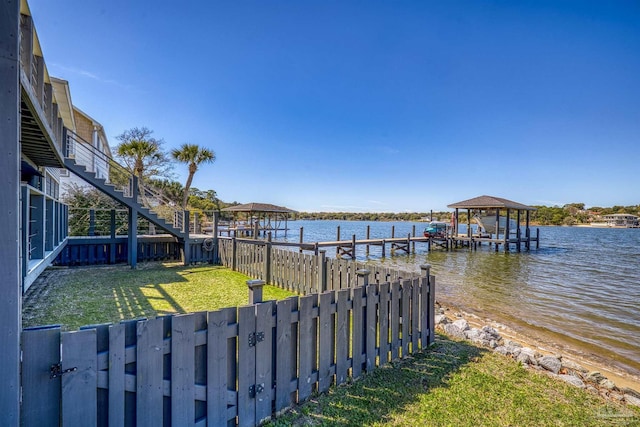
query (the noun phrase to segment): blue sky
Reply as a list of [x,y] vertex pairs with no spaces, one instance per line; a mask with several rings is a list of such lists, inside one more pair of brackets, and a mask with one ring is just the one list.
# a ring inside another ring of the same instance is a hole
[[[146,126],[171,149],[187,142],[209,147],[217,153],[217,163],[203,166],[195,176],[194,187],[215,190],[223,201],[272,203],[303,211],[413,211],[444,210],[448,204],[487,193],[528,204],[560,205],[579,201],[589,206],[640,205],[640,1],[183,1],[143,1],[30,0],[30,5],[50,74],[69,81],[74,104],[103,124],[112,145],[117,143],[115,136],[130,128]],[[185,183],[186,166],[176,165],[176,179]]]

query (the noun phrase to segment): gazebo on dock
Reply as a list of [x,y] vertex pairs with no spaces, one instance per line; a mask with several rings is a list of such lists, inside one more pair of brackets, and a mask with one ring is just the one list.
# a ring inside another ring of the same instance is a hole
[[[455,212],[452,219],[453,226],[452,237],[452,244],[456,246],[468,244],[471,248],[483,242],[494,244],[497,252],[500,244],[504,244],[504,250],[509,252],[511,244],[515,244],[517,252],[521,250],[521,246],[524,242],[525,249],[529,250],[532,242],[536,242],[536,248],[539,248],[539,229],[536,229],[535,236],[532,236],[530,225],[530,213],[538,209],[523,204],[499,197],[484,195],[448,205],[449,208],[454,208]],[[466,233],[459,233],[460,209],[467,209],[467,216]],[[472,230],[472,219],[477,225],[477,230]],[[524,213],[524,228],[522,223]]]
[[[223,212],[229,212],[233,214],[233,219],[229,227],[229,233],[234,232],[234,234],[240,232],[246,234],[252,234],[257,237],[261,232],[266,235],[269,232],[273,232],[284,231],[286,237],[288,217],[297,211],[284,207],[271,204],[253,202],[249,203],[233,206],[222,209]],[[244,216],[244,220],[240,217]]]

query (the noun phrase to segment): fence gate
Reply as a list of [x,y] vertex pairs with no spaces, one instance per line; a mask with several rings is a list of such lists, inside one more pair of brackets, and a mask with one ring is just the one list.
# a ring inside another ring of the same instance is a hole
[[240,427],[248,426],[252,427],[271,417],[272,413],[272,404],[275,393],[275,381],[274,362],[275,346],[274,335],[276,306],[274,300],[250,306],[246,306],[238,308],[238,339],[239,343],[238,360],[238,423]]
[[[97,425],[97,404],[98,404],[95,350],[85,351],[96,348],[96,331],[93,329],[61,334],[59,326],[48,326],[23,330],[22,336],[22,350],[23,354],[22,375],[23,390],[22,426],[56,426]],[[60,354],[63,347],[64,354]]]

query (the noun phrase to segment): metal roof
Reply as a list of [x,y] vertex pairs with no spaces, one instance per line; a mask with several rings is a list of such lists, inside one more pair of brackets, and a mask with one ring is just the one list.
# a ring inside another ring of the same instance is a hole
[[493,196],[485,195],[481,196],[455,203],[448,205],[449,208],[476,209],[494,209],[498,208],[505,209],[528,210],[530,211],[537,210],[536,208],[506,199]]
[[222,211],[233,212],[256,212],[279,213],[295,213],[296,211],[290,209],[285,207],[277,206],[272,204],[258,203],[249,203],[245,204],[233,206],[222,209]]

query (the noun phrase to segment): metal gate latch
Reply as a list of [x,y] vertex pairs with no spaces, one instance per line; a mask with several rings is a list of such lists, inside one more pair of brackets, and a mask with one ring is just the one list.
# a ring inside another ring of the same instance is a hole
[[60,363],[52,365],[51,364],[50,371],[50,379],[54,379],[55,378],[60,377],[64,374],[77,371],[77,367],[75,367],[63,370]]

